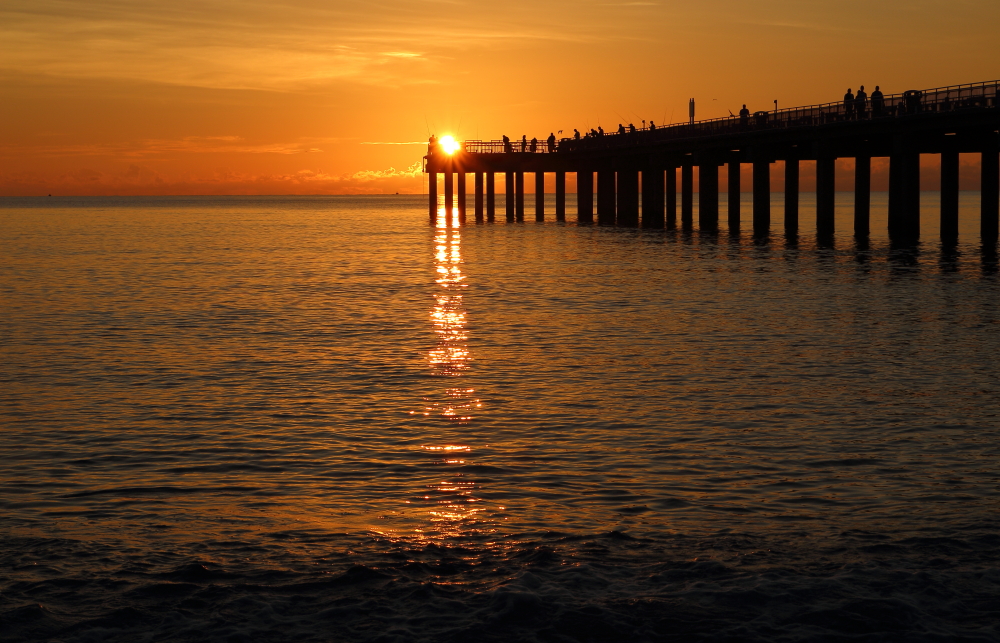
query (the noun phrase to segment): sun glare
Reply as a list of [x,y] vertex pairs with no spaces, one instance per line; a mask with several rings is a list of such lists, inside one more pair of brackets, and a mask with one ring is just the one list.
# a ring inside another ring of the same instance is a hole
[[454,153],[460,149],[460,143],[455,140],[451,135],[446,135],[441,138],[439,142],[442,150],[449,155]]

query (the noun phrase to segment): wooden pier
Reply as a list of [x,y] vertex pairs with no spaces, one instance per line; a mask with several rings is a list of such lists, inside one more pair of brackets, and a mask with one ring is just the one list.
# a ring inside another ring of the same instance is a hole
[[474,220],[495,221],[495,173],[505,173],[506,221],[525,220],[524,174],[535,174],[535,221],[545,219],[544,173],[555,174],[555,219],[566,220],[566,172],[577,173],[577,222],[610,225],[676,229],[678,197],[677,168],[680,172],[680,226],[694,230],[693,175],[699,172],[698,230],[715,232],[719,225],[719,167],[727,165],[728,227],[733,232],[740,227],[740,169],[743,163],[752,165],[753,181],[752,219],[754,235],[767,235],[771,229],[770,164],[785,161],[784,229],[787,234],[797,234],[799,222],[799,161],[816,161],[816,231],[820,237],[834,234],[835,161],[840,158],[855,158],[854,234],[860,237],[869,236],[871,158],[889,158],[889,236],[896,241],[919,238],[920,154],[941,155],[941,237],[952,242],[958,234],[959,153],[981,154],[981,236],[983,243],[997,243],[1000,224],[1000,80],[894,94],[851,106],[841,102],[756,113],[747,118],[731,117],[626,132],[562,139],[550,146],[546,141],[466,141],[451,155],[431,144],[423,168],[429,175],[429,213],[433,224],[438,210],[438,174],[443,175],[445,203],[457,209],[462,223],[466,216],[466,173],[475,174]]

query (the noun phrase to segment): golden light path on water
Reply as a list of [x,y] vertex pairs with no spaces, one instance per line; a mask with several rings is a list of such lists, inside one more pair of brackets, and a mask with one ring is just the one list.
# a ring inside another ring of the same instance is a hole
[[[441,420],[451,427],[469,424],[483,405],[474,388],[462,385],[460,378],[467,373],[473,360],[468,347],[467,318],[463,300],[468,285],[466,275],[462,272],[461,227],[457,208],[452,208],[449,213],[443,205],[438,208],[433,245],[436,290],[434,294],[434,304],[430,311],[430,321],[438,342],[427,354],[428,363],[435,378],[443,378],[444,386],[438,393],[424,398],[424,409],[410,413]],[[415,502],[428,503],[424,524],[413,529],[418,540],[437,543],[490,529],[479,523],[482,499],[474,495],[477,486],[474,481],[463,480],[464,474],[457,471],[452,475],[426,485],[424,495]],[[465,444],[448,441],[443,443],[422,445],[420,449],[447,467],[463,467],[472,448]]]

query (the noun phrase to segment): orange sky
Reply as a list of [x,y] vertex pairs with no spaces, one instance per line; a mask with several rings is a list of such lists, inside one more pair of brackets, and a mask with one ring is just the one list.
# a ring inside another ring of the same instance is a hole
[[249,1],[7,0],[0,7],[0,195],[63,194],[287,194],[421,192],[420,159],[428,132],[486,139],[596,126],[615,127],[620,120],[684,120],[689,96],[697,99],[699,117],[722,116],[746,102],[752,110],[822,102],[839,99],[848,87],[881,85],[886,92],[1000,78],[1000,2],[993,0],[815,2],[811,0],[581,2],[416,0],[361,3],[324,0]]

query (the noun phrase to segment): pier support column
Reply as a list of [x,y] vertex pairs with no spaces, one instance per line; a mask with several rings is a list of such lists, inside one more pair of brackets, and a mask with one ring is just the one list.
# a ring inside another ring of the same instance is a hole
[[827,156],[820,156],[816,162],[816,231],[818,237],[829,237],[833,235],[835,230],[835,157]]
[[639,223],[639,174],[637,170],[631,169],[624,169],[617,172],[617,197],[618,203],[616,224],[620,226],[637,227]]
[[495,218],[495,172],[488,172],[486,175],[486,220],[490,223],[494,222]]
[[855,196],[854,219],[854,235],[859,238],[867,238],[870,234],[870,211],[871,189],[871,156],[864,155],[855,158]]
[[677,205],[677,168],[672,166],[667,169],[666,176],[666,201],[665,224],[668,230],[676,229]]
[[594,213],[593,185],[594,181],[592,171],[577,171],[577,219],[578,223],[593,223]]
[[428,174],[428,194],[429,216],[429,220],[432,225],[436,223],[438,209],[437,200],[438,193],[437,178],[437,173],[432,172]]
[[514,172],[509,171],[505,173],[505,200],[506,222],[515,222],[515,203],[516,199],[515,194],[515,177]]
[[566,175],[563,170],[555,173],[555,209],[556,221],[565,222]]
[[664,225],[664,171],[660,169],[644,169],[642,173],[642,228],[662,229]]
[[482,223],[484,218],[484,177],[482,172],[478,172],[474,174],[474,188],[475,194],[474,211],[475,219],[477,223]]
[[683,230],[691,230],[693,226],[693,167],[690,161],[686,161],[681,167],[681,222]]
[[797,235],[799,227],[799,181],[800,177],[799,158],[786,158],[785,165],[784,215],[784,226],[786,235]]
[[890,160],[889,229],[890,239],[896,241],[912,241],[918,239],[920,230],[919,211],[920,204],[919,195],[920,186],[919,167],[919,153],[907,151],[892,153]]
[[450,227],[453,215],[454,199],[454,194],[453,173],[450,171],[446,171],[444,177],[444,191],[445,195],[444,202],[444,209],[446,226]]
[[755,236],[765,236],[769,234],[770,226],[770,163],[766,160],[754,160],[753,165],[753,230]]
[[467,191],[466,180],[466,172],[463,170],[457,173],[457,190],[458,212],[458,217],[460,224],[465,224],[466,220]]
[[959,154],[957,150],[945,150],[941,155],[940,224],[940,236],[943,241],[953,242],[958,239],[959,185]]
[[544,221],[544,186],[545,182],[544,177],[544,172],[535,172],[535,218],[536,222],[540,222]]
[[524,222],[524,172],[515,172],[515,220],[518,222]]
[[597,207],[598,223],[601,225],[614,225],[616,220],[616,199],[615,190],[616,178],[614,170],[598,170],[597,177],[597,198],[598,202]]
[[718,165],[713,161],[706,161],[699,164],[699,230],[706,232],[716,232],[718,228],[719,209],[718,204],[719,187],[718,182]]
[[728,200],[727,211],[728,219],[727,223],[730,233],[738,233],[740,229],[741,203],[740,204],[741,192],[741,187],[740,183],[741,175],[741,166],[740,159],[734,156],[730,158],[727,168],[727,176]]
[[989,133],[987,143],[982,153],[981,164],[981,235],[983,244],[995,244],[998,239],[998,232],[1000,232],[1000,151],[996,133]]

